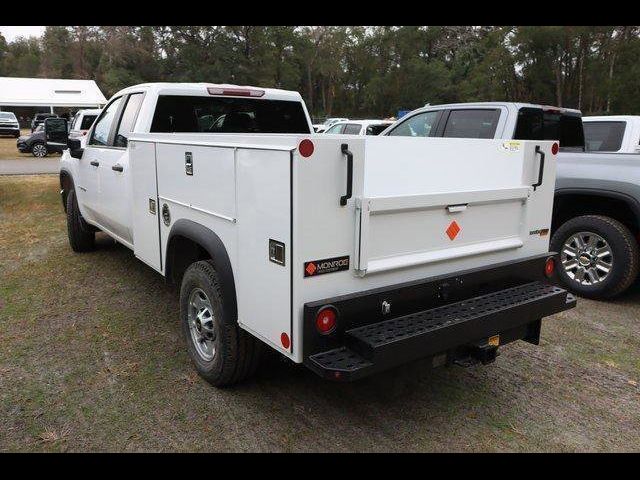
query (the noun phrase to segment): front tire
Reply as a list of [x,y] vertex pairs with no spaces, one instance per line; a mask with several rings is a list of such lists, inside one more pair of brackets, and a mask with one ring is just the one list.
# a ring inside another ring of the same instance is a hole
[[192,263],[184,274],[180,291],[180,311],[183,334],[186,341],[189,355],[198,372],[203,378],[216,387],[221,387],[238,383],[251,376],[258,367],[262,354],[262,343],[254,337],[239,327],[235,316],[225,312],[221,285],[219,277],[211,261],[205,260]]
[[46,157],[49,153],[45,143],[40,142],[36,142],[32,147],[32,154],[34,157],[41,158]]
[[67,224],[69,244],[74,252],[86,252],[94,249],[95,241],[95,231],[84,220],[81,215],[74,191],[72,188],[68,193],[66,198],[67,204],[66,215],[67,213]]
[[624,292],[634,281],[638,273],[639,263],[639,253],[638,244],[631,231],[620,222],[610,217],[599,215],[584,215],[572,219],[562,224],[554,234],[551,241],[551,250],[558,252],[560,259],[558,274],[563,283],[571,290],[584,297],[598,299],[612,298]]

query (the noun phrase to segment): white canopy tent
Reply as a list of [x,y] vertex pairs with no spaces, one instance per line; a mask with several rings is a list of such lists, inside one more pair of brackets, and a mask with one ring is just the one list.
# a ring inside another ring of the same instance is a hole
[[58,79],[0,77],[0,110],[11,110],[11,107],[48,107],[52,113],[56,107],[100,108],[106,104],[106,99],[98,87],[94,80]]

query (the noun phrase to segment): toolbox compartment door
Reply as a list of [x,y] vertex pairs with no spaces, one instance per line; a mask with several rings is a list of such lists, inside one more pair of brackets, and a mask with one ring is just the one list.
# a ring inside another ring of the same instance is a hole
[[150,142],[130,141],[129,145],[132,161],[130,162],[131,168],[132,195],[133,201],[132,230],[135,256],[159,272],[163,273],[160,245],[159,220],[159,213],[156,165],[155,144]]
[[[453,260],[466,257],[487,255],[502,251],[520,249],[528,240],[528,209],[549,213],[554,187],[534,188],[540,172],[553,182],[550,142],[500,141],[482,141],[462,139],[430,139],[426,142],[408,138],[400,146],[395,142],[367,141],[362,196],[356,200],[356,270],[361,275]],[[546,155],[547,161],[543,167],[539,150]]]

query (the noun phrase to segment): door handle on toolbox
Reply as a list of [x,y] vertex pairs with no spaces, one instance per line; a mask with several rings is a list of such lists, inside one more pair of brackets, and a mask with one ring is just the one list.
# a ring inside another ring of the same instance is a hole
[[91,160],[90,165],[97,167],[99,166],[99,162],[97,161],[92,161]]
[[118,164],[116,164],[111,167],[113,171],[123,172],[123,166]]
[[352,196],[353,170],[353,154],[348,149],[348,144],[341,144],[341,152],[347,156],[347,178],[346,195],[340,196],[340,206],[346,206],[347,202]]
[[542,185],[543,181],[544,166],[545,160],[545,155],[543,151],[541,150],[540,146],[537,145],[535,148],[535,155],[540,154],[540,164],[537,183],[534,183],[532,186],[534,190],[535,191],[538,186]]

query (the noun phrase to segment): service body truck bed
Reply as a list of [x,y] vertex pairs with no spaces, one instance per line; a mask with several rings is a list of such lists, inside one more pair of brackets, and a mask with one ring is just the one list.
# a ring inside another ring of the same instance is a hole
[[[131,246],[136,256],[167,278],[182,283],[183,321],[201,328],[208,315],[238,325],[242,331],[324,377],[335,380],[351,380],[419,358],[433,357],[435,363],[493,361],[498,346],[519,339],[538,344],[541,318],[575,306],[575,298],[556,285],[548,244],[555,176],[555,146],[553,141],[519,141],[424,138],[331,136],[304,134],[149,133],[142,130],[131,132],[128,141],[128,207],[131,212]],[[196,296],[193,319],[188,314],[193,293],[208,289],[190,285],[192,265],[205,261],[214,266],[222,296],[221,307],[207,314]],[[206,373],[202,376],[216,384],[232,383]],[[228,347],[217,344],[217,355],[228,355]],[[202,361],[190,353],[201,374]],[[192,241],[200,247],[193,254]]]

